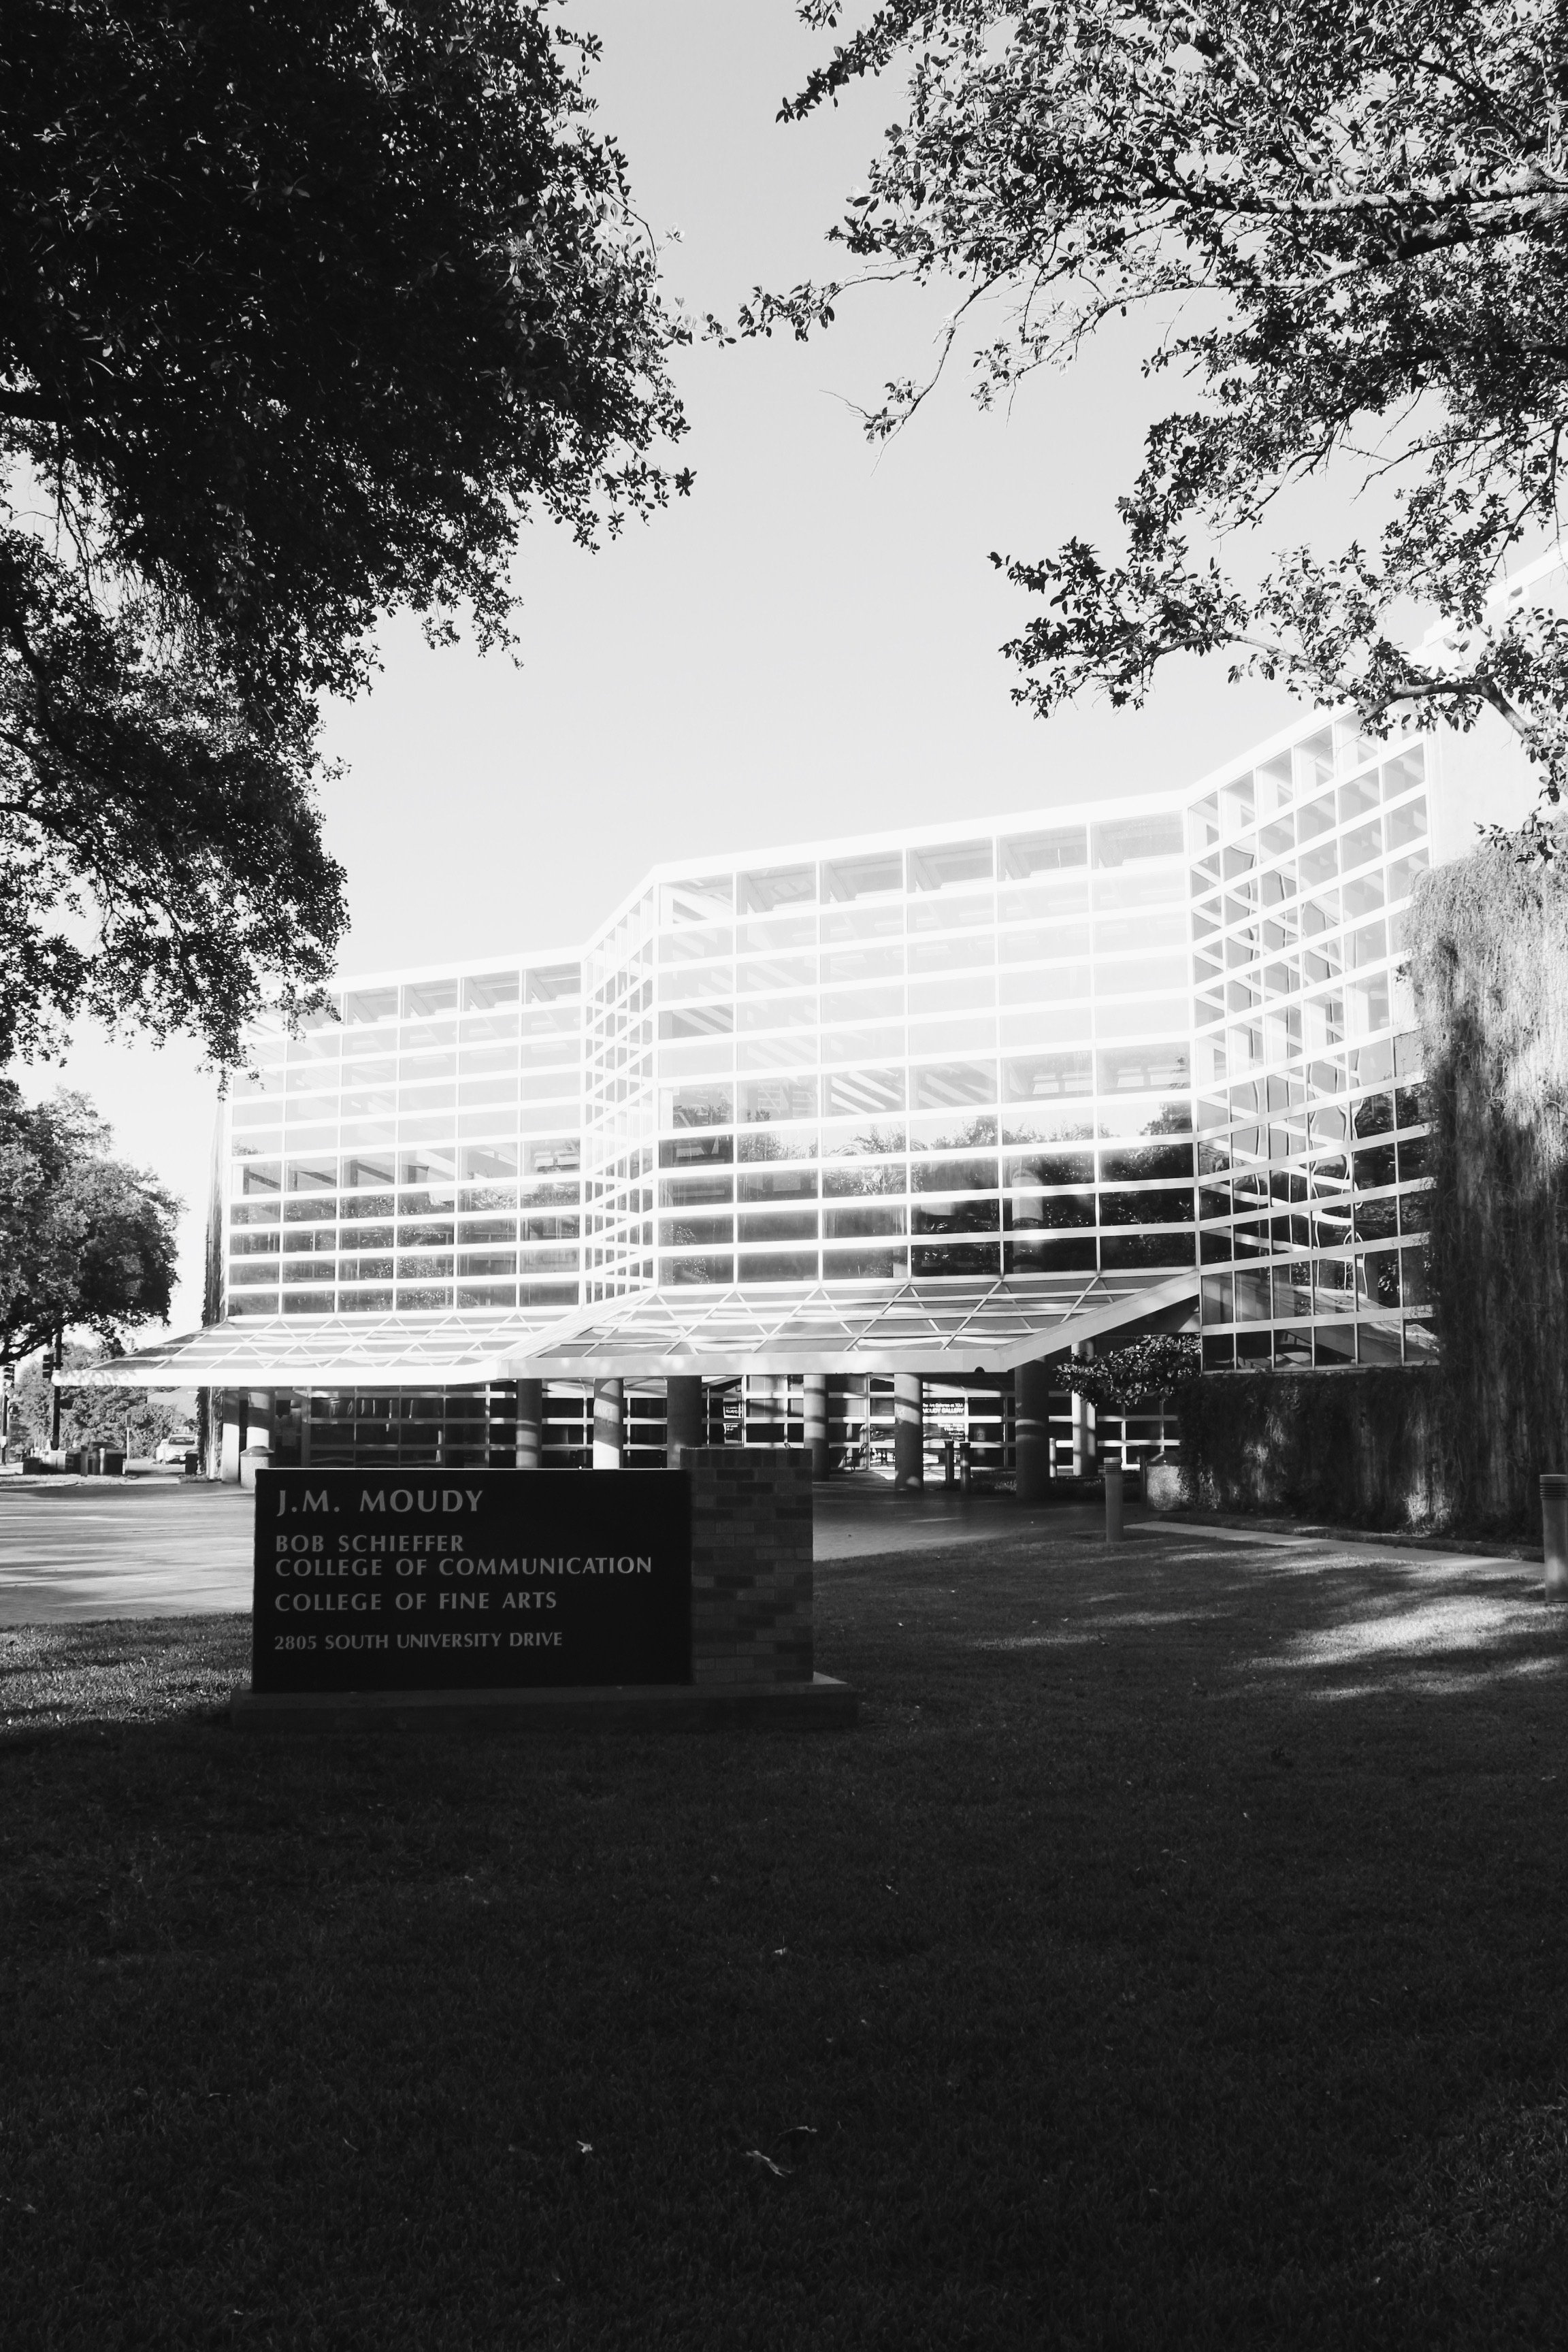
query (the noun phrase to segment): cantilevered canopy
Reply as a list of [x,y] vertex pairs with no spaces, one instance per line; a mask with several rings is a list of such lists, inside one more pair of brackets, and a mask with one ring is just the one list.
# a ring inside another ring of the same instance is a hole
[[479,1383],[513,1377],[604,1378],[785,1371],[954,1373],[1004,1370],[1193,1299],[1198,1287],[1195,1270],[1180,1272],[903,1283],[709,1290],[679,1287],[635,1294],[557,1318],[446,1317],[245,1318],[214,1326],[63,1377],[69,1387],[400,1388]]
[[390,1315],[304,1319],[289,1317],[244,1318],[215,1325],[63,1377],[60,1384],[68,1387],[399,1388],[471,1383],[509,1377],[511,1357],[545,1327],[545,1318],[499,1317],[481,1324],[469,1316],[411,1318]]
[[763,1294],[755,1287],[714,1291],[657,1288],[576,1312],[513,1354],[509,1369],[518,1376],[597,1378],[788,1371],[955,1374],[974,1370],[1003,1371],[1196,1297],[1196,1269],[1179,1272],[932,1282],[872,1286],[817,1285]]

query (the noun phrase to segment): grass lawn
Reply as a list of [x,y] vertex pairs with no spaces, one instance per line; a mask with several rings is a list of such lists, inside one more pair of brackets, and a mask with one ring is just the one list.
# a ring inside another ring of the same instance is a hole
[[973,2347],[1510,2347],[1561,2343],[1568,2301],[1568,1903],[1563,1826],[1568,1617],[1531,1598],[1532,1569],[1224,1542],[1187,1529],[1137,1538],[1118,1554],[1063,1534],[847,1563],[818,1571],[819,1664],[861,1685],[862,1726],[843,1733],[241,1740],[215,1704],[245,1667],[243,1620],[165,1620],[0,1634],[0,2339],[9,2352],[55,2346],[457,2352],[489,2347],[738,2352]]

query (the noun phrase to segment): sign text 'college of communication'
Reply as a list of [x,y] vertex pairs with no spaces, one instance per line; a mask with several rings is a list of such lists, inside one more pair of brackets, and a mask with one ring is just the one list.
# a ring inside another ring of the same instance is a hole
[[258,1693],[683,1684],[690,1679],[690,1518],[688,1478],[681,1472],[468,1472],[459,1480],[399,1473],[285,1470],[259,1472],[257,1482],[253,1686]]

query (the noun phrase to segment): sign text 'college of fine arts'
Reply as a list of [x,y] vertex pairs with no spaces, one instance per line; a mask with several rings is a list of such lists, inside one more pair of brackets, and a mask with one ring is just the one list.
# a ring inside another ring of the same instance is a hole
[[596,1686],[690,1682],[690,1490],[683,1472],[379,1471],[260,1471],[257,1477],[253,1686],[258,1693]]

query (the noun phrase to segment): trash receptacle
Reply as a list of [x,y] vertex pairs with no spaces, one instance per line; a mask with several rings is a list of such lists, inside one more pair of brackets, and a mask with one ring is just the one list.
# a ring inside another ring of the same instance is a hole
[[247,1446],[242,1453],[240,1459],[240,1482],[243,1488],[254,1489],[257,1471],[271,1467],[271,1447]]
[[126,1457],[123,1449],[103,1447],[97,1450],[97,1466],[99,1475],[109,1476],[121,1476],[124,1475]]

